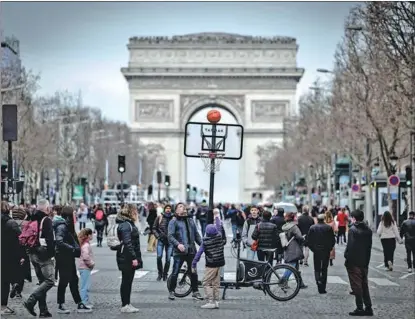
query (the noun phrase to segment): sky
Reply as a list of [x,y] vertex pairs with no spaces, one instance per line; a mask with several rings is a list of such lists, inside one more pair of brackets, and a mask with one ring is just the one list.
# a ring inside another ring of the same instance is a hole
[[21,59],[26,67],[41,75],[40,94],[52,94],[58,90],[66,90],[74,92],[81,90],[84,104],[100,108],[106,117],[116,120],[128,121],[128,109],[129,101],[127,84],[120,71],[128,62],[128,51],[126,47],[129,38],[133,36],[169,36],[203,32],[223,32],[259,36],[288,36],[296,38],[299,45],[297,61],[299,67],[305,68],[305,73],[298,87],[298,96],[307,91],[318,76],[317,68],[332,69],[336,45],[340,42],[343,35],[344,21],[349,11],[356,3],[346,2],[158,2],[1,2],[0,22],[4,36],[16,36],[20,41]]

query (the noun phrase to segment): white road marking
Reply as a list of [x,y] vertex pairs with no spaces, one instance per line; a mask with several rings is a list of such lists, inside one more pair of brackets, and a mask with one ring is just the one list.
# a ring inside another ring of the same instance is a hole
[[376,285],[383,286],[399,286],[398,284],[391,281],[387,279],[383,278],[368,278],[368,280],[376,284]]
[[415,275],[415,274],[413,271],[412,273],[408,273],[400,277],[399,279],[405,279],[412,275]]
[[327,283],[334,284],[340,284],[349,285],[349,283],[343,280],[341,277],[337,276],[327,276]]
[[394,279],[395,278],[385,273],[385,271],[381,271],[373,267],[369,266],[370,269],[390,279]]
[[379,264],[381,265],[376,266],[377,269],[382,268],[382,267],[385,268],[384,263]]

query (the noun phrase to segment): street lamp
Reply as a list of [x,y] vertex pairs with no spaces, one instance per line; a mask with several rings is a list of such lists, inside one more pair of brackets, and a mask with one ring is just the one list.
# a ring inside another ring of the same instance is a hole
[[389,159],[390,161],[390,169],[393,175],[394,174],[396,173],[396,167],[398,159],[398,158],[394,152],[391,153],[393,154],[391,154]]

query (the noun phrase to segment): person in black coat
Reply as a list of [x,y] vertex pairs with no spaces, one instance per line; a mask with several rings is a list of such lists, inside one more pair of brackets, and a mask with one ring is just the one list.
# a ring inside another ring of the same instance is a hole
[[[305,236],[305,241],[303,247],[304,253],[304,265],[308,266],[309,249],[308,244],[307,235],[312,225],[315,225],[314,220],[309,214],[309,207],[305,205],[302,209],[303,213],[302,214],[298,219],[298,226],[303,236]],[[301,263],[302,265],[303,261],[300,261],[300,265]]]
[[252,239],[258,241],[258,247],[257,253],[259,261],[263,261],[267,258],[268,262],[272,265],[273,262],[275,249],[279,248],[282,249],[280,242],[279,233],[281,232],[278,228],[274,223],[270,222],[271,216],[271,212],[267,211],[263,212],[262,220],[255,228],[252,234]]
[[108,223],[107,215],[105,213],[103,208],[101,204],[99,204],[95,209],[93,214],[93,218],[95,222],[95,230],[97,233],[97,247],[102,247],[103,236],[104,230],[106,226]]
[[121,272],[122,276],[120,291],[122,305],[121,312],[130,313],[138,312],[138,309],[132,306],[130,302],[132,284],[135,274],[136,269],[141,269],[143,266],[140,247],[140,236],[139,231],[135,224],[138,218],[137,206],[130,204],[126,204],[117,215],[116,221],[118,225],[117,234],[121,244],[116,248],[117,252],[116,257],[118,268]]
[[332,227],[324,222],[325,217],[324,213],[317,216],[318,223],[310,227],[307,237],[308,245],[314,254],[314,266],[315,278],[317,285],[319,294],[326,294],[327,272],[329,263],[330,253],[335,244],[335,236]]
[[[408,272],[412,273],[412,269],[413,267],[415,271],[415,212],[411,211],[408,215],[408,219],[402,223],[402,225],[400,230],[400,234],[401,238],[405,238],[405,245],[407,256]],[[412,253],[412,257],[411,259],[411,255]]]
[[[372,304],[369,291],[368,282],[368,270],[371,256],[372,242],[372,231],[364,222],[364,212],[357,210],[351,213],[353,223],[349,230],[347,244],[344,254],[345,264],[349,277],[350,284],[354,295],[355,295],[356,309],[348,314],[352,316],[373,316]],[[363,307],[365,304],[365,310]]]
[[2,260],[1,271],[1,314],[4,315],[15,314],[14,310],[8,307],[8,301],[11,284],[13,284],[20,280],[19,271],[15,271],[20,268],[24,260],[24,252],[19,243],[18,237],[21,233],[18,224],[10,216],[10,211],[8,203],[2,200],[1,205],[1,256]]
[[92,310],[87,305],[83,304],[79,291],[79,279],[77,274],[77,270],[75,262],[75,258],[79,258],[81,251],[75,231],[74,226],[74,211],[72,207],[66,206],[62,208],[61,212],[58,211],[53,220],[53,227],[55,232],[56,254],[56,267],[58,268],[59,276],[59,282],[57,291],[58,313],[67,314],[71,312],[65,307],[65,297],[66,287],[69,285],[70,290],[75,303],[77,304],[78,312],[89,312]]

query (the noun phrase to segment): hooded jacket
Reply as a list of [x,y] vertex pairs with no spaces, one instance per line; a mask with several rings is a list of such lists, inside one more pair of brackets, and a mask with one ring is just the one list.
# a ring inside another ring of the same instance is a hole
[[207,225],[205,235],[203,242],[199,248],[199,250],[195,256],[192,263],[192,268],[196,268],[196,264],[200,259],[202,254],[205,253],[206,267],[213,268],[217,268],[221,267],[225,265],[224,248],[224,241],[222,237],[222,225],[219,217],[215,217],[215,225],[211,224]]
[[296,224],[292,221],[288,222],[282,226],[282,231],[284,231],[289,242],[294,236],[294,239],[290,243],[284,250],[284,261],[287,263],[294,263],[304,258],[303,251],[301,246],[304,242],[304,238],[303,238],[300,230]]

